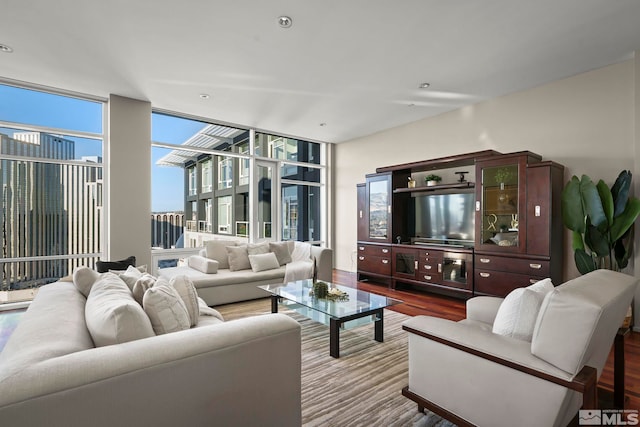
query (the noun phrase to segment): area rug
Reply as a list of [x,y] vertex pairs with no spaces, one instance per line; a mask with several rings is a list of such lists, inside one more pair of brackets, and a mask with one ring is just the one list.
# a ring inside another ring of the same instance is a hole
[[6,343],[18,324],[22,315],[24,314],[25,310],[12,310],[8,311],[0,312],[0,351],[1,353]]
[[[401,324],[408,316],[388,310],[384,311],[384,343],[378,343],[373,338],[373,325],[369,324],[340,332],[340,358],[336,359],[329,355],[329,328],[290,310],[282,309],[282,312],[296,319],[302,326],[302,421],[304,426],[334,426],[338,427],[373,426],[455,427],[453,424],[430,412],[424,414],[417,411],[417,404],[401,395],[401,389],[408,384],[408,343],[407,333],[401,329]],[[270,314],[270,299],[262,299],[216,307],[228,321],[244,317]]]

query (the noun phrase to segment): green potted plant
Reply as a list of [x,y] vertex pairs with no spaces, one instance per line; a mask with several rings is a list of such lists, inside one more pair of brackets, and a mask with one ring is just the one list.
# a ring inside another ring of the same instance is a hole
[[430,174],[426,176],[425,177],[424,179],[428,187],[429,186],[433,186],[438,184],[442,179],[440,176],[434,174]]
[[611,189],[600,179],[596,185],[586,174],[579,179],[574,175],[562,191],[562,216],[564,225],[573,232],[572,245],[577,269],[582,274],[601,268],[619,271],[627,266],[632,253],[634,224],[640,212],[640,199],[628,196],[632,175],[630,171],[622,170]]

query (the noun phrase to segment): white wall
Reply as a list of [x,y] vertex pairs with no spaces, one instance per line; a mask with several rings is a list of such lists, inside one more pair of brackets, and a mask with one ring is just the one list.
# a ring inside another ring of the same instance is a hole
[[108,105],[108,138],[106,162],[108,166],[107,176],[108,224],[107,234],[108,248],[106,255],[107,260],[119,260],[132,255],[136,256],[138,265],[150,264],[151,218],[151,106],[148,102],[110,95]]
[[[447,113],[337,145],[335,159],[335,268],[355,272],[356,234],[356,184],[364,181],[364,174],[375,172],[376,167],[385,166],[488,149],[506,153],[516,151],[529,150],[565,166],[565,181],[573,175],[587,174],[593,179],[603,179],[611,185],[622,169],[635,171],[635,188],[639,188],[640,166],[636,160],[636,147],[640,145],[635,135],[639,119],[635,107],[638,96],[634,81],[640,82],[633,59],[624,62]],[[565,239],[566,254],[564,278],[577,277],[568,232]]]

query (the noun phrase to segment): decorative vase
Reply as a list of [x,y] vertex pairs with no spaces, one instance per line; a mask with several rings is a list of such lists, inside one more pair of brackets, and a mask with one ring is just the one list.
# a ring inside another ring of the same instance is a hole
[[416,186],[416,181],[414,180],[409,180],[408,183],[408,188],[415,188]]
[[433,186],[437,185],[438,181],[432,180],[428,181],[427,182],[427,186]]

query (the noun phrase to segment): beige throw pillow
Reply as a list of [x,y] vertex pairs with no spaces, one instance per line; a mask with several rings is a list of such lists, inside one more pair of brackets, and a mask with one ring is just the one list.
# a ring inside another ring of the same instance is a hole
[[219,239],[217,240],[210,240],[205,243],[205,250],[207,258],[215,260],[219,263],[218,267],[221,269],[229,269],[228,254],[226,248],[229,246],[236,246],[238,242],[231,240],[225,240]]
[[248,255],[254,255],[268,253],[269,251],[269,243],[267,242],[263,242],[261,243],[253,244],[249,244],[247,245],[247,249]]
[[133,290],[133,287],[136,282],[143,274],[137,267],[132,266],[128,266],[124,272],[114,272],[126,283],[130,290]]
[[271,252],[267,253],[254,255],[249,255],[250,262],[252,271],[256,273],[262,271],[280,268],[280,265],[275,254]]
[[175,289],[182,300],[189,315],[191,327],[197,326],[199,318],[199,311],[198,296],[195,288],[191,280],[186,276],[182,275],[171,278],[170,283]]
[[139,304],[135,301],[131,292],[126,284],[113,273],[105,273],[93,284],[85,306],[85,318],[88,329],[96,347],[122,343],[139,339],[150,337],[155,335],[149,319]]
[[269,246],[270,252],[272,252],[276,255],[279,265],[283,265],[287,263],[291,262],[292,258],[291,257],[290,247],[289,243],[285,241],[286,242],[269,242]]
[[146,291],[154,285],[157,279],[153,276],[146,273],[140,277],[135,283],[133,287],[132,293],[136,301],[142,306],[143,302],[143,297]]
[[242,245],[238,246],[230,246],[226,248],[228,254],[229,270],[232,271],[236,271],[250,269],[251,267],[248,256],[247,247],[246,245]]
[[191,322],[186,308],[180,296],[174,287],[165,279],[161,277],[157,280],[155,284],[145,292],[143,299],[143,308],[150,321],[154,331],[157,335],[189,329]]

